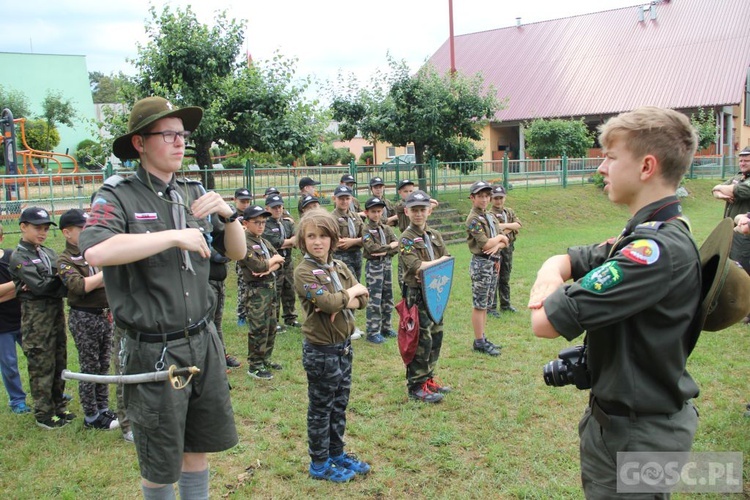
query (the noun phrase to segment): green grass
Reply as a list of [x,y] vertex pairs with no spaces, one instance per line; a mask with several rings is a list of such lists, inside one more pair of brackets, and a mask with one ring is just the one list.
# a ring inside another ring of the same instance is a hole
[[[580,498],[577,425],[588,395],[571,387],[553,388],[545,386],[540,371],[568,342],[536,339],[530,331],[528,314],[523,310],[538,267],[550,255],[563,252],[570,245],[598,242],[619,233],[628,217],[626,210],[611,205],[592,185],[568,188],[512,190],[508,202],[525,224],[516,245],[512,283],[513,302],[522,312],[488,320],[487,337],[505,347],[499,359],[471,352],[469,254],[465,244],[449,247],[456,259],[454,288],[445,318],[445,339],[437,376],[455,389],[441,405],[429,406],[407,401],[403,366],[394,341],[378,346],[355,340],[354,384],[348,411],[347,448],[372,463],[373,473],[344,486],[309,480],[306,435],[306,379],[301,364],[301,336],[295,329],[279,336],[274,358],[285,366],[270,382],[251,380],[240,367],[229,375],[240,443],[235,449],[211,456],[211,494],[216,498],[232,494],[234,498]],[[2,390],[0,410],[0,489],[15,498],[131,498],[139,496],[137,464],[133,447],[122,440],[119,433],[83,431],[81,418],[59,432],[38,430],[31,416],[14,416],[7,408],[7,395]],[[694,447],[696,451],[745,451],[745,470],[750,450],[750,420],[742,417],[744,402],[749,401],[748,328],[739,324],[722,332],[704,333],[687,367],[702,388],[697,403],[702,415]],[[698,242],[702,242],[721,217],[723,207],[709,196],[713,181],[688,181],[690,196],[683,202]],[[235,276],[230,272],[224,330],[229,352],[243,359],[247,348],[245,334],[235,325]],[[467,213],[469,200],[448,197],[446,201]],[[73,341],[69,341],[69,368],[78,369]],[[75,383],[69,383],[68,391],[76,395],[71,409],[81,415]],[[52,247],[62,248],[62,237],[58,234],[49,240]],[[364,314],[358,313],[358,325],[364,328]],[[5,248],[16,244],[9,236]],[[744,489],[750,488],[746,471]]]

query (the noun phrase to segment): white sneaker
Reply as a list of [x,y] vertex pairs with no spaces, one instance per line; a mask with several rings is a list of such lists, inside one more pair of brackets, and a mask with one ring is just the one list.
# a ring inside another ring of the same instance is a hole
[[129,430],[129,431],[123,434],[123,438],[126,442],[133,443],[134,443],[133,433],[132,430]]
[[352,341],[353,340],[356,340],[360,339],[363,335],[364,334],[359,328],[355,327],[355,329],[351,336]]

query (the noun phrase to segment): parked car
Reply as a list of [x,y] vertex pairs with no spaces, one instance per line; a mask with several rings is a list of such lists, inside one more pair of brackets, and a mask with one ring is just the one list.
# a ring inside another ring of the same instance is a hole
[[406,171],[414,169],[415,165],[416,159],[414,154],[403,154],[394,157],[387,161],[382,163],[382,170],[387,171],[394,171],[398,168],[399,171]]

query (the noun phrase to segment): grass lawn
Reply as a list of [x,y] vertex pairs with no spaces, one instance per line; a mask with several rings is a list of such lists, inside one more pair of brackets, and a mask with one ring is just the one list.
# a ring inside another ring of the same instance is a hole
[[[223,331],[229,352],[243,359],[243,366],[229,374],[240,444],[232,450],[211,456],[211,493],[213,497],[268,498],[580,498],[577,424],[587,401],[587,394],[572,387],[550,388],[543,383],[541,367],[569,343],[563,340],[543,340],[533,337],[524,307],[538,267],[550,255],[564,252],[568,246],[602,241],[620,232],[628,217],[626,210],[611,205],[597,188],[590,185],[567,188],[544,188],[510,191],[507,204],[514,208],[525,225],[516,244],[512,282],[513,301],[519,312],[488,320],[487,337],[505,347],[499,359],[471,352],[469,253],[465,244],[449,247],[456,260],[454,287],[445,317],[445,339],[436,376],[455,389],[442,404],[430,406],[406,400],[404,369],[394,341],[378,346],[355,340],[354,378],[347,425],[347,448],[373,464],[372,474],[341,486],[312,480],[307,475],[306,413],[308,388],[301,364],[301,334],[293,329],[277,337],[275,360],[285,366],[272,381],[251,380],[245,372],[246,335],[235,324],[236,279],[231,271]],[[7,393],[0,393],[0,491],[13,498],[132,498],[140,496],[138,468],[133,446],[124,442],[119,432],[84,431],[76,383],[68,383],[68,392],[76,396],[70,408],[80,416],[73,424],[57,431],[43,431],[34,425],[33,416],[14,416],[7,408]],[[696,403],[702,415],[693,450],[745,452],[744,490],[749,491],[750,419],[743,417],[744,402],[750,401],[749,327],[738,325],[721,332],[704,333],[687,367],[702,389]],[[698,242],[702,242],[721,217],[723,205],[711,199],[710,188],[716,181],[687,181],[690,196],[683,203]],[[70,339],[68,367],[75,371],[78,366],[74,344]],[[465,214],[469,207],[468,200],[446,198]],[[64,240],[59,232],[50,238],[50,245],[61,250]],[[27,388],[25,359],[18,353]],[[9,236],[3,247],[15,246],[15,236]],[[357,313],[358,326],[364,328],[364,313]],[[695,495],[674,495],[678,498],[699,498]]]

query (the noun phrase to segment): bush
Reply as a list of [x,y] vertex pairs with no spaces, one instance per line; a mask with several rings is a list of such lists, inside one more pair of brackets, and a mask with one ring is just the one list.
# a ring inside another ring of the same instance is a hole
[[59,133],[55,127],[49,128],[49,149],[45,149],[45,145],[48,138],[48,126],[45,120],[41,119],[31,120],[26,122],[25,131],[26,141],[29,147],[32,149],[43,151],[52,151],[61,141]]
[[362,155],[361,154],[358,160],[358,164],[363,165],[368,165],[373,164],[374,158],[374,154],[372,150],[368,151],[364,151]]
[[594,136],[582,119],[578,120],[572,120],[553,119],[549,120],[537,119],[526,125],[525,137],[527,146],[526,150],[531,157],[539,159],[560,157],[564,155],[573,158],[582,158],[587,156],[588,150],[594,143]]

